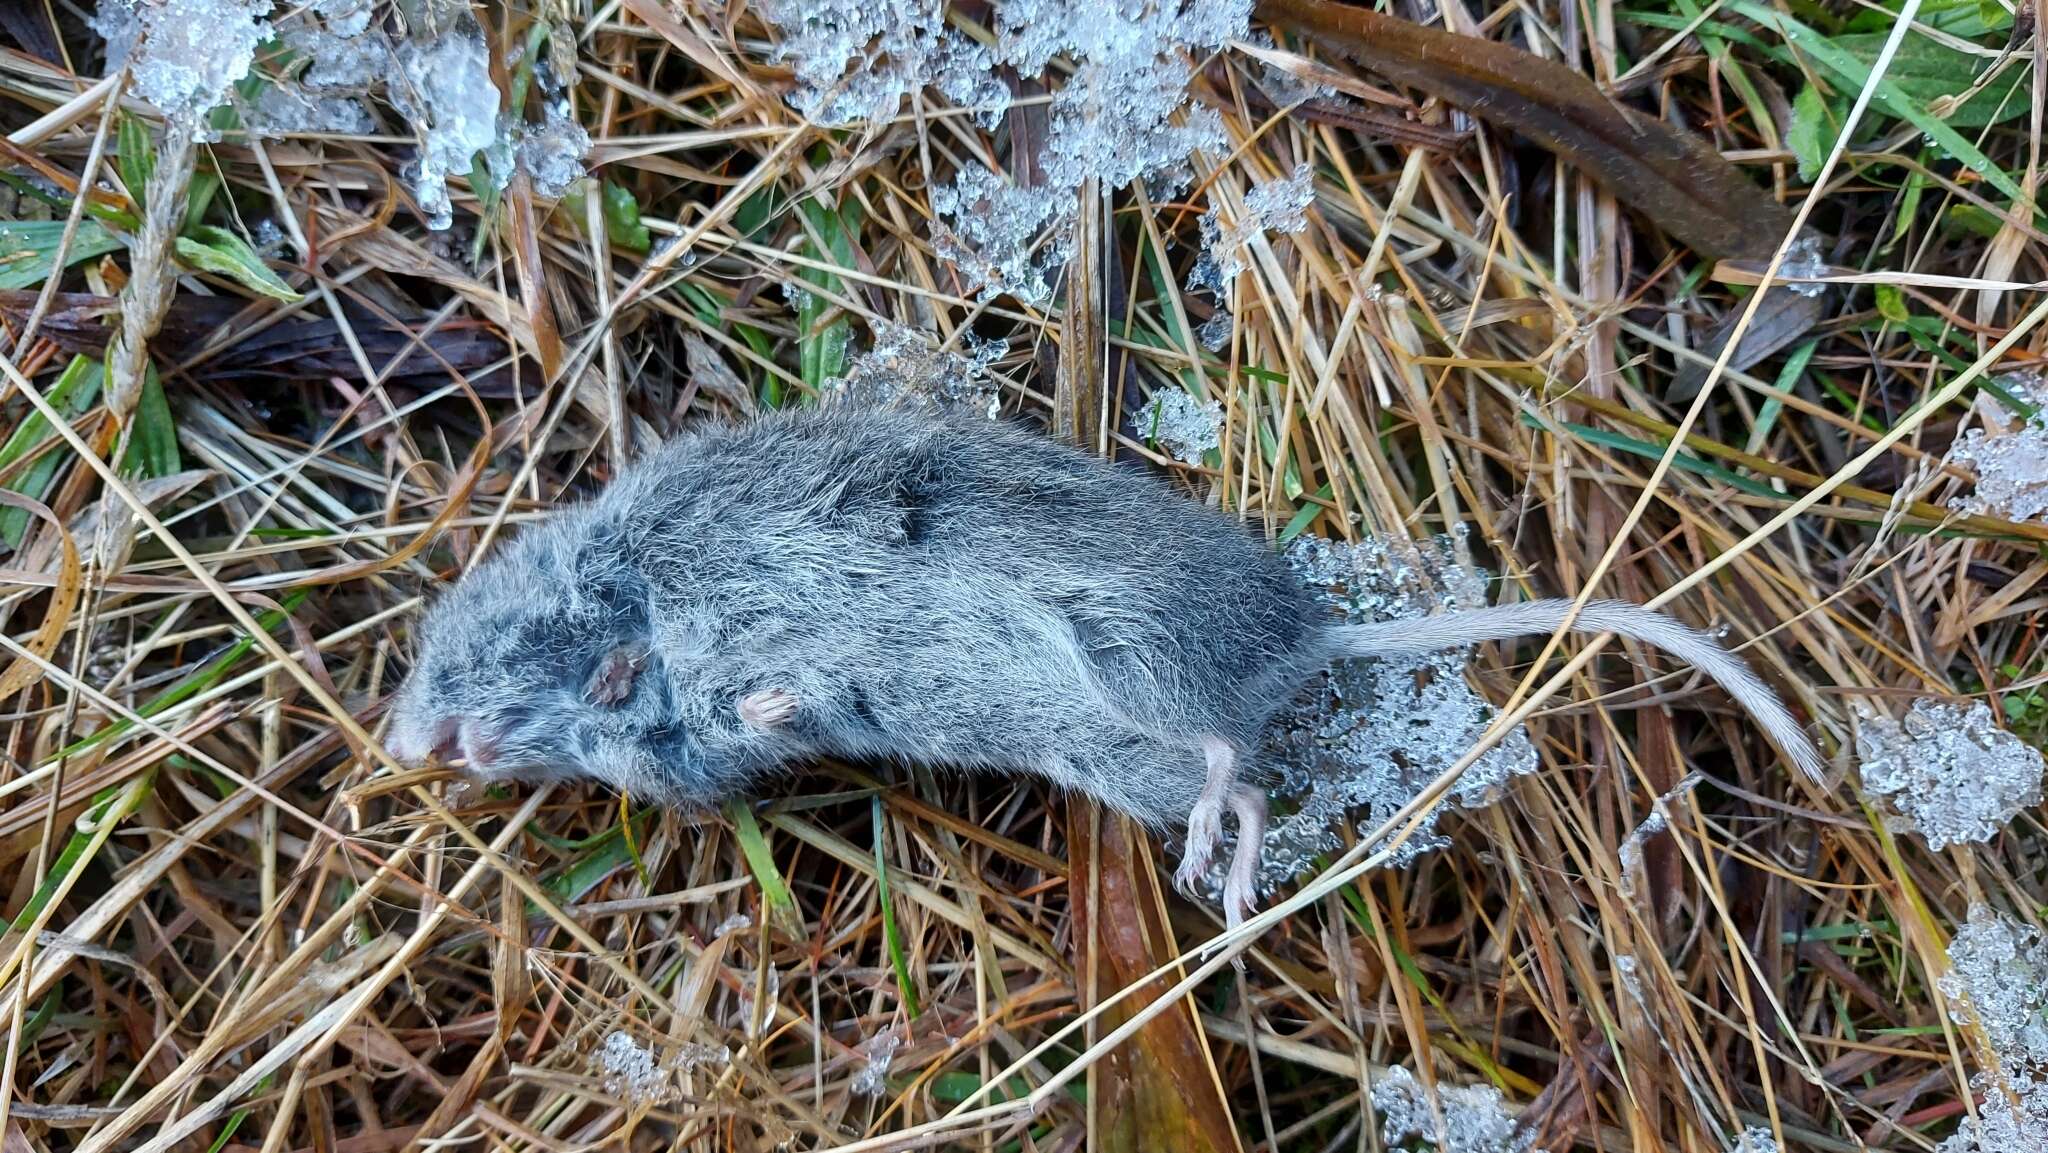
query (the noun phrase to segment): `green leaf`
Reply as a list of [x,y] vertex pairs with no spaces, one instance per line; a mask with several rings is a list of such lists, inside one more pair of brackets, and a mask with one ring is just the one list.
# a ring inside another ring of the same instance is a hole
[[301,294],[292,289],[268,267],[254,250],[234,232],[218,227],[201,225],[190,229],[189,234],[176,239],[176,251],[179,258],[193,268],[225,276],[261,294],[281,301],[290,302],[301,299]]
[[[1921,107],[1932,111],[1939,100],[1967,93],[1979,75],[1982,58],[1926,36],[1910,31],[1901,43],[1885,74],[1886,80]],[[1980,128],[2020,116],[2030,110],[2030,68],[2024,59],[2015,59],[1982,90],[1942,117],[1951,128],[1960,130]],[[1833,45],[1854,57],[1866,70],[1874,64],[1889,34],[1880,32],[1834,37]]]
[[[103,377],[103,366],[96,358],[74,357],[47,394],[48,402],[68,417],[76,417],[88,409],[96,399]],[[0,472],[39,449],[52,437],[51,427],[39,411],[29,411],[0,449]],[[41,500],[66,454],[53,451],[43,454],[4,484],[9,490]],[[10,547],[19,547],[26,532],[29,514],[24,510],[8,507],[0,509],[0,536]]]
[[181,228],[181,233],[190,235],[201,225],[212,202],[222,185],[221,176],[210,168],[195,171],[187,191],[186,213]]
[[1874,285],[1875,302],[1880,315],[1886,319],[1901,324],[1911,321],[1911,314],[1902,292],[1896,285],[1888,284]]
[[172,475],[182,470],[176,430],[165,392],[155,367],[152,363],[146,372],[136,411],[128,451],[122,466],[128,474],[152,478]]
[[1806,182],[1814,181],[1832,149],[1841,121],[1832,111],[1816,85],[1807,85],[1794,99],[1792,120],[1786,138],[1786,145],[1797,158],[1799,179]]
[[751,809],[743,800],[732,800],[726,806],[727,817],[732,821],[738,843],[762,893],[767,919],[795,939],[802,939],[804,934],[801,916],[785,882],[780,873],[764,834]]
[[635,252],[647,252],[651,246],[651,237],[641,218],[641,209],[636,197],[630,190],[610,179],[603,182],[603,199],[601,210],[608,237],[613,245]]
[[47,872],[44,881],[9,925],[11,932],[23,932],[35,923],[44,909],[60,890],[70,886],[73,873],[85,868],[112,834],[114,827],[133,813],[152,790],[156,772],[152,769],[122,785],[109,788],[96,796],[92,804],[77,820],[67,843]]
[[[651,237],[642,220],[641,210],[636,198],[630,189],[606,179],[602,184],[602,202],[600,208],[608,239],[614,247],[637,253],[648,252],[651,247]],[[588,189],[598,182],[587,179],[577,183],[558,200],[557,206],[580,232],[588,233]]]
[[[801,379],[814,390],[844,373],[852,330],[850,320],[838,311],[837,306],[816,293],[806,292],[798,308]],[[808,225],[811,239],[802,247],[805,257],[842,267],[853,266],[853,237],[859,228],[860,202],[852,197],[837,212],[821,198],[800,202],[799,210]],[[835,295],[844,295],[844,286],[839,276],[820,270],[805,268],[798,270],[798,282]]]
[[920,1015],[920,1005],[899,931],[889,883],[889,872],[886,857],[886,830],[882,797],[878,794],[871,798],[871,806],[875,864],[877,871],[878,897],[881,909],[886,947],[897,982],[907,1017],[914,1019]]
[[[2001,193],[2016,201],[2029,200],[2016,180],[1940,117],[1936,116],[1889,78],[1881,78],[1876,86],[1873,103],[1892,116],[1908,121],[1928,137],[1929,142],[1997,188]],[[1755,0],[1728,0],[1727,7],[1762,25],[1776,30],[1788,43],[1834,74],[1844,89],[1860,92],[1871,76],[1871,65],[1820,33]]]
[[[63,220],[0,223],[0,289],[20,290],[40,286],[50,275],[67,222]],[[68,266],[123,248],[122,242],[94,220],[81,220],[64,256]]]
[[154,169],[154,155],[152,143],[147,129],[136,116],[124,113],[119,122],[117,132],[118,169],[132,201],[138,210],[146,207],[146,188]]

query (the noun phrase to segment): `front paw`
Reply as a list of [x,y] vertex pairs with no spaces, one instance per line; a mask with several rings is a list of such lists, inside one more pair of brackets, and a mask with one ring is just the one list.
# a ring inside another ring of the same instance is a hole
[[768,689],[750,693],[740,699],[737,709],[742,722],[749,728],[759,732],[770,732],[785,725],[796,717],[800,704],[799,697],[784,689]]

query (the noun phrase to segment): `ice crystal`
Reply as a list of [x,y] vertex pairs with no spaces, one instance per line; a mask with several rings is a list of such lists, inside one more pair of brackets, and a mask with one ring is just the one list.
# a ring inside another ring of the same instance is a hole
[[[388,91],[392,105],[411,122],[421,141],[419,156],[408,174],[430,229],[443,230],[452,222],[452,207],[447,186],[448,179],[470,175],[477,153],[510,148],[499,126],[501,95],[490,74],[489,53],[479,27],[466,16],[442,34],[424,39],[404,39],[394,49],[398,72]],[[509,177],[510,167],[501,157],[492,169]]]
[[887,322],[877,323],[873,348],[852,358],[845,376],[827,382],[827,387],[845,401],[867,406],[928,406],[973,408],[995,417],[1000,399],[999,384],[987,373],[988,366],[1008,352],[1005,340],[970,341],[968,355],[933,348],[928,338],[910,328]]
[[1030,160],[1039,182],[1022,189],[978,165],[969,165],[932,193],[941,222],[940,249],[986,297],[1008,292],[1034,302],[1049,298],[1054,274],[1071,252],[1077,190],[1091,179],[1110,189],[1142,181],[1162,196],[1185,184],[1190,153],[1219,146],[1224,138],[1220,116],[1211,109],[1188,107],[1189,53],[1214,49],[1247,31],[1251,0],[1123,0],[1077,5],[1045,0],[1004,0],[994,6],[994,43],[979,45],[945,24],[942,0],[773,0],[765,13],[783,35],[778,54],[791,62],[799,80],[791,102],[813,120],[833,125],[893,117],[905,96],[932,87],[958,105],[976,107],[991,126],[1010,102],[1002,70],[1033,78],[1049,76],[1055,56],[1072,65],[1051,99],[1045,144]]
[[[1785,277],[1820,277],[1828,274],[1830,268],[1822,255],[1821,239],[1816,233],[1806,233],[1793,242],[1779,268],[1779,275]],[[1822,283],[1788,283],[1784,287],[1800,296],[1816,297],[1825,292],[1828,286]]]
[[1288,177],[1256,184],[1245,196],[1245,210],[1242,218],[1227,226],[1223,224],[1218,212],[1212,209],[1201,218],[1202,252],[1188,276],[1187,287],[1191,290],[1205,290],[1221,295],[1231,281],[1248,266],[1247,246],[1253,238],[1266,232],[1299,233],[1306,227],[1306,212],[1314,199],[1312,169],[1304,162]]
[[701,1067],[729,1064],[732,1055],[729,1049],[692,1042],[682,1044],[665,1060],[659,1059],[655,1051],[639,1043],[625,1030],[614,1030],[608,1034],[591,1060],[608,1094],[642,1104],[657,1104],[673,1100],[680,1092],[675,1076]]
[[1231,313],[1225,309],[1219,307],[1197,330],[1197,335],[1203,346],[1213,352],[1220,352],[1228,345],[1234,330],[1234,319]]
[[374,121],[364,101],[387,72],[392,53],[386,36],[370,29],[371,0],[316,0],[314,4],[289,10],[277,23],[277,39],[291,52],[297,63],[265,84],[252,106],[244,110],[244,126],[252,133],[268,137],[288,133],[364,133],[374,130]]
[[732,933],[743,932],[752,928],[753,920],[750,915],[743,912],[737,912],[723,919],[712,931],[713,938],[722,937]]
[[517,149],[518,163],[528,174],[536,195],[552,200],[561,196],[586,175],[583,160],[592,143],[587,131],[574,119],[567,102],[552,107],[542,123],[523,129],[519,134]]
[[1975,1118],[1966,1118],[1956,1132],[1937,1147],[1936,1153],[2015,1153],[2019,1151],[2048,1149],[2048,1082],[2031,1076],[2017,1077],[2004,1086],[1993,1077],[1981,1074],[1973,1079],[1972,1090],[1983,1097]]
[[108,68],[129,67],[133,92],[160,110],[167,119],[210,139],[204,128],[209,114],[228,100],[232,87],[248,75],[258,46],[271,37],[271,0],[182,0],[176,3],[151,3],[134,0],[103,0],[91,25],[107,42]]
[[789,102],[810,120],[831,127],[894,117],[904,97],[932,86],[957,105],[980,108],[988,125],[1008,107],[1009,91],[996,77],[991,52],[946,24],[944,0],[776,0],[762,6],[764,16],[783,34],[776,57],[791,62],[799,83]]
[[1982,905],[1972,906],[1967,923],[1956,932],[1948,947],[1949,971],[1938,981],[1942,992],[1951,1001],[1951,1016],[1958,1024],[1976,1025],[2005,1064],[2034,1066],[2048,1072],[2048,970],[2048,946],[2039,930]]
[[[1361,836],[1369,835],[1470,750],[1498,713],[1463,677],[1469,649],[1382,660],[1345,660],[1318,676],[1265,733],[1257,760],[1279,778],[1272,793],[1275,811],[1262,853],[1261,886],[1269,888],[1295,877],[1346,843],[1338,831],[1348,823]],[[1461,559],[1462,525],[1454,534],[1421,544],[1371,539],[1352,545],[1304,535],[1289,549],[1288,558],[1302,579],[1355,622],[1373,622],[1483,606],[1486,602],[1486,575]],[[1413,835],[1390,855],[1397,866],[1448,842],[1434,828],[1445,807],[1474,808],[1495,802],[1511,778],[1535,771],[1539,759],[1525,729],[1517,727],[1471,765]]]
[[1730,1153],[1780,1153],[1780,1147],[1770,1129],[1758,1126],[1749,1128],[1737,1137],[1735,1144],[1731,1148]]
[[1395,1066],[1375,1080],[1371,1094],[1373,1107],[1381,1121],[1382,1140],[1391,1147],[1406,1147],[1406,1143],[1417,1138],[1439,1153],[1543,1153],[1532,1149],[1533,1135],[1517,1132],[1516,1120],[1507,1112],[1501,1092],[1487,1085],[1455,1086],[1438,1083],[1435,1096],[1441,1108],[1441,1125],[1424,1086],[1406,1068]]
[[1166,387],[1158,390],[1132,415],[1132,425],[1138,435],[1167,449],[1176,459],[1189,464],[1201,464],[1206,453],[1220,447],[1224,414],[1221,404],[1214,400],[1197,400],[1178,387]]
[[667,1070],[663,1069],[651,1050],[642,1046],[624,1030],[615,1030],[607,1035],[595,1058],[595,1063],[603,1075],[605,1088],[608,1093],[642,1103],[664,1100],[672,1091]]
[[864,1065],[852,1081],[851,1089],[855,1094],[865,1096],[878,1096],[887,1089],[887,1075],[902,1041],[901,1035],[893,1030],[876,1034],[863,1047]]
[[1074,189],[1051,186],[1022,187],[985,168],[969,165],[950,183],[932,189],[932,208],[945,223],[937,238],[940,255],[957,266],[971,283],[982,287],[985,298],[1007,291],[1025,300],[1042,301],[1050,298],[1054,279],[1073,251]]
[[[1969,430],[1950,450],[1949,460],[1977,472],[1975,495],[1951,501],[1951,510],[1967,514],[1988,514],[2014,521],[2048,521],[2048,385],[2038,371],[2003,375],[1995,381],[2002,389],[2034,410],[2017,430],[1988,435],[1982,427]],[[2015,417],[1987,394],[1982,403],[1989,409],[1988,423],[2011,424]]]
[[1995,836],[2018,812],[2041,803],[2044,759],[2040,751],[1996,726],[1989,707],[1974,701],[1967,711],[1950,702],[1923,698],[1912,705],[1901,722],[1863,707],[1856,743],[1865,790],[1887,798],[1895,815],[1888,824],[1896,830],[1918,832],[1935,851],[1952,844],[1983,842]]

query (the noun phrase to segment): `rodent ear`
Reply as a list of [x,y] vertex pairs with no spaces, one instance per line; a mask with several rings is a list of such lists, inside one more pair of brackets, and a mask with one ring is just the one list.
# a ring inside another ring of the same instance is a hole
[[794,719],[800,706],[800,700],[794,693],[781,689],[766,689],[750,693],[740,699],[737,706],[740,717],[749,728],[764,732],[774,730]]
[[615,647],[601,657],[585,689],[585,696],[591,703],[604,707],[615,707],[631,697],[637,677],[647,664],[649,653],[644,646],[628,644]]

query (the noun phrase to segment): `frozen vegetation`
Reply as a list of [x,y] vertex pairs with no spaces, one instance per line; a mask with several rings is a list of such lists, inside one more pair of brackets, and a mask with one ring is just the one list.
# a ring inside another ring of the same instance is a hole
[[640,1105],[659,1104],[674,1100],[681,1090],[676,1077],[701,1067],[717,1067],[731,1062],[731,1051],[693,1042],[684,1044],[665,1060],[624,1030],[612,1030],[590,1060],[607,1093]]
[[1012,68],[1020,77],[1047,78],[1055,56],[1071,62],[1072,70],[1053,94],[1046,142],[1031,164],[1042,180],[1027,189],[972,163],[933,195],[933,205],[947,224],[940,250],[989,295],[1008,292],[1033,301],[1048,299],[1055,274],[1070,252],[1077,191],[1093,179],[1109,190],[1143,181],[1162,195],[1185,184],[1190,154],[1223,144],[1222,120],[1211,110],[1188,106],[1189,55],[1213,50],[1247,32],[1251,0],[1118,0],[1097,4],[1071,4],[1053,0],[1003,0],[994,7],[994,44],[977,44],[945,25],[940,0],[822,0],[777,0],[766,11],[781,33],[780,56],[790,62],[800,81],[792,105],[821,124],[843,124],[894,117],[905,98],[932,88],[992,124],[1012,98],[998,71]]
[[1212,208],[1201,219],[1203,251],[1189,275],[1188,287],[1223,295],[1230,281],[1248,267],[1247,245],[1253,238],[1266,232],[1299,233],[1306,227],[1306,211],[1313,202],[1314,194],[1311,169],[1304,162],[1288,177],[1256,184],[1245,196],[1245,212],[1235,223],[1224,224],[1217,210]]
[[1972,1080],[1972,1091],[1983,1096],[1975,1118],[1966,1118],[1955,1133],[1938,1145],[1936,1153],[2019,1153],[2023,1151],[2048,1150],[2048,1082],[2029,1076],[2015,1076],[2005,1082],[1981,1074]]
[[1890,824],[1895,830],[1917,832],[1932,849],[1990,840],[2021,811],[2041,803],[2044,760],[2041,752],[1996,725],[1988,705],[1975,701],[1966,709],[1952,703],[1927,698],[1914,703],[1901,721],[1864,709],[1856,741],[1865,790],[1886,799],[1894,814]]
[[232,88],[249,74],[257,47],[271,37],[270,0],[182,0],[178,3],[152,3],[133,0],[102,0],[91,25],[106,40],[108,69],[129,66],[133,92],[162,112],[168,120],[210,140],[207,123],[210,112],[227,102]]
[[2048,945],[2038,930],[1980,904],[1971,909],[1968,922],[1957,931],[1948,948],[1950,970],[1940,980],[1941,991],[1951,1002],[1951,1015],[1960,1024],[1977,1026],[2005,1063],[2036,1066],[2048,1073],[2048,972]]
[[445,229],[453,220],[447,181],[470,173],[476,156],[499,142],[499,91],[490,76],[488,50],[478,29],[458,27],[453,34],[421,42],[406,38],[395,47],[399,73],[388,90],[391,103],[412,125],[422,141],[417,161],[408,174],[431,229]]
[[1224,417],[1222,405],[1214,400],[1197,400],[1180,388],[1168,386],[1158,389],[1132,416],[1132,425],[1138,436],[1164,448],[1181,462],[1200,465],[1207,453],[1220,447]]
[[926,336],[906,326],[883,321],[877,323],[872,349],[852,357],[845,375],[827,382],[827,387],[846,401],[867,406],[917,406],[958,407],[979,410],[994,418],[1000,405],[1000,386],[987,368],[1007,352],[1007,341],[969,341],[970,355],[933,348]]
[[892,1029],[875,1034],[862,1048],[864,1063],[854,1078],[851,1087],[855,1094],[865,1096],[879,1096],[887,1090],[887,1075],[903,1040],[901,1034]]
[[2048,521],[2048,388],[2039,372],[2006,374],[1997,381],[2001,388],[2034,410],[2029,414],[2012,414],[1988,395],[1983,399],[1992,423],[2009,424],[2025,416],[2018,429],[1988,434],[1983,428],[1972,428],[1950,448],[1949,461],[1971,469],[1978,475],[1974,494],[1951,502],[1952,510],[1968,514],[1987,514],[2014,521]]
[[1975,1118],[1967,1119],[1936,1153],[2010,1153],[2017,1150],[2048,1149],[2048,985],[2048,943],[2036,928],[1979,904],[1948,944],[1949,971],[1938,981],[1955,1023],[1978,1028],[1997,1057],[2004,1078],[1979,1073],[1971,1087],[1982,1099]]
[[1437,1153],[1544,1153],[1532,1149],[1533,1137],[1517,1132],[1516,1120],[1506,1112],[1501,1092],[1487,1085],[1455,1086],[1439,1082],[1436,1086],[1437,1103],[1441,1106],[1441,1125],[1424,1086],[1406,1068],[1395,1066],[1376,1079],[1371,1092],[1373,1108],[1380,1120],[1382,1140],[1392,1149],[1411,1148],[1410,1141],[1420,1140]]
[[[528,173],[538,196],[557,198],[583,177],[590,138],[575,118],[565,82],[541,59],[532,70],[544,110],[538,123],[505,114],[483,29],[464,8],[441,14],[442,27],[429,20],[408,36],[385,27],[369,0],[325,0],[273,10],[268,0],[186,0],[164,4],[108,0],[92,25],[107,41],[109,66],[130,65],[134,91],[168,117],[210,139],[209,113],[234,102],[246,131],[261,138],[297,133],[363,134],[379,128],[369,100],[381,96],[419,141],[407,178],[431,228],[446,229],[453,221],[448,181],[468,176],[502,190],[517,166]],[[273,42],[284,51],[253,91],[237,94],[262,45]]]

